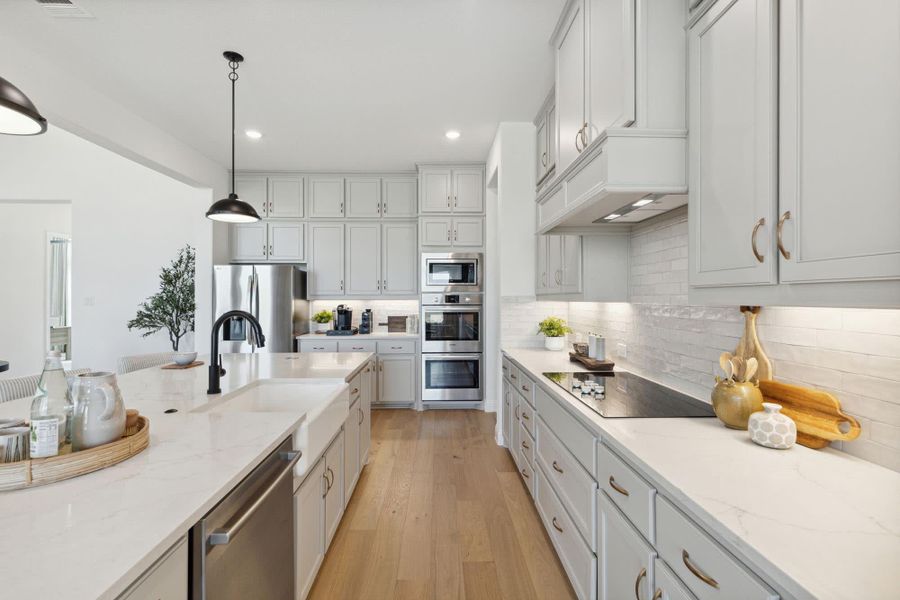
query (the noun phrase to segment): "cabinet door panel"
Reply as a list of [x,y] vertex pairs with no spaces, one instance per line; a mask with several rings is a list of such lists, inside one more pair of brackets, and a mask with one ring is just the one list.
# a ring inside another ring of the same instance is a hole
[[543,178],[547,171],[548,156],[547,149],[547,122],[546,117],[540,120],[536,126],[536,144],[535,165],[536,181],[540,182]]
[[317,295],[335,294],[343,295],[344,291],[344,225],[340,223],[318,223],[312,222],[310,226],[310,269],[309,276],[310,294]]
[[360,470],[364,468],[368,461],[371,442],[371,407],[375,399],[377,392],[377,375],[375,369],[376,361],[372,360],[366,367],[362,375],[362,383],[363,387],[360,399],[360,408],[362,412],[362,421],[360,424],[360,440],[359,444]]
[[540,295],[548,293],[549,280],[548,249],[548,241],[551,236],[545,235],[538,235],[536,241],[537,254],[536,259],[536,295]]
[[546,170],[548,173],[553,170],[556,164],[557,148],[558,141],[557,138],[557,113],[555,105],[549,109],[546,121],[547,125],[547,146],[546,148],[548,155]]
[[383,227],[382,246],[383,255],[382,260],[382,294],[415,294],[418,288],[417,269],[418,248],[417,243],[417,223],[384,223]]
[[382,183],[382,214],[386,217],[415,217],[418,213],[417,190],[417,181],[415,177],[402,178],[383,178]]
[[232,257],[236,260],[266,260],[268,253],[267,225],[263,222],[254,222],[256,223],[240,224],[234,225],[231,232],[232,238]]
[[267,180],[265,177],[249,176],[236,176],[234,182],[234,189],[240,200],[249,203],[256,210],[260,217],[265,218],[267,215],[268,199],[267,194]]
[[421,218],[421,224],[422,246],[450,246],[452,242],[451,237],[452,218],[448,217]]
[[453,218],[453,246],[468,247],[480,247],[484,245],[483,232],[483,219],[479,217],[475,218]]
[[339,525],[344,509],[344,477],[343,473],[344,467],[344,434],[342,430],[327,450],[324,458],[325,464],[325,471],[329,481],[325,493],[325,550],[327,551]]
[[381,182],[379,178],[362,178],[356,177],[346,179],[346,216],[352,218],[379,218],[381,214]]
[[[774,0],[739,0],[715,4],[689,31],[690,93],[690,239],[691,285],[705,286],[776,283],[776,265],[772,233],[776,211],[776,85],[775,54],[776,34]],[[750,238],[761,219],[766,220],[757,228],[756,245],[763,262],[755,257]]]
[[422,198],[421,209],[422,213],[447,212],[451,212],[451,173],[450,169],[422,169],[420,176]]
[[[779,214],[792,214],[784,223],[783,240],[791,259],[779,255],[780,281],[795,282],[900,278],[900,126],[900,5],[894,0],[872,0],[855,4],[834,0],[787,0],[780,2],[780,176]],[[834,40],[852,40],[852,51]],[[865,203],[861,211],[852,206],[854,199]]]
[[344,216],[344,179],[339,177],[310,177],[309,189],[310,195],[310,217],[319,218],[338,218]]
[[379,295],[381,266],[380,261],[380,242],[381,226],[377,223],[347,223],[346,228],[346,294],[351,295]]
[[415,399],[415,356],[395,355],[393,356],[379,356],[379,402],[386,403],[413,403]]
[[557,162],[557,171],[562,172],[575,160],[580,152],[576,147],[576,137],[584,122],[585,82],[584,41],[584,11],[581,2],[574,3],[570,13],[567,17],[567,24],[557,42],[556,51],[556,106],[559,138]]
[[278,176],[280,177],[269,177],[268,182],[269,218],[304,218],[304,181],[302,177]]
[[464,213],[479,213],[484,211],[484,185],[482,169],[453,169],[453,212]]
[[581,291],[582,287],[581,280],[582,282],[582,240],[580,236],[565,235],[561,237],[562,251],[561,290],[565,293],[576,293]]
[[268,224],[269,230],[269,260],[300,261],[305,261],[305,223],[281,223],[273,222]]
[[695,598],[665,564],[661,559],[657,558],[654,562],[654,572],[655,586],[654,597],[657,600],[695,600]]
[[635,119],[635,23],[634,0],[589,0],[589,32],[587,36],[590,46],[588,55],[589,89],[588,120],[590,124],[588,135],[589,141],[595,139],[607,128],[631,125]]
[[556,235],[549,235],[547,240],[548,248],[548,284],[547,288],[550,293],[557,293],[561,291],[562,275],[563,266],[562,247],[562,236]]
[[[359,417],[361,402],[359,398],[351,407],[344,426],[344,488],[345,492],[344,507],[348,504],[358,479],[360,467],[360,421]],[[361,382],[361,377],[355,378]]]
[[324,501],[325,480],[324,460],[320,460],[308,473],[303,483],[294,495],[295,561],[296,592],[298,598],[306,598],[324,556],[324,524],[325,520]]
[[624,598],[637,598],[641,600],[650,600],[654,589],[653,571],[656,554],[653,550],[612,503],[603,491],[598,491],[598,541],[599,581],[598,600],[620,600]]

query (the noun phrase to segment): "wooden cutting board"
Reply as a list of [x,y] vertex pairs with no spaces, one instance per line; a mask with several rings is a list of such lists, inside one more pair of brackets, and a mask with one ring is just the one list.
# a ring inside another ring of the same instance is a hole
[[759,386],[765,401],[782,405],[781,412],[795,421],[798,430],[797,443],[810,448],[819,449],[836,440],[847,441],[857,438],[861,430],[860,424],[855,418],[842,412],[840,402],[832,395],[824,391],[768,380],[759,380]]
[[734,357],[741,357],[745,361],[751,357],[756,358],[758,364],[756,374],[751,380],[753,382],[772,379],[772,368],[771,363],[763,350],[756,331],[756,319],[760,310],[760,306],[741,306],[740,310],[745,315],[745,325],[744,332],[734,352]]
[[587,356],[578,354],[574,352],[569,352],[570,362],[579,362],[587,368],[593,371],[613,371],[615,363],[613,361],[593,359]]
[[180,365],[173,363],[167,364],[162,366],[161,369],[168,370],[181,370],[188,369],[203,365],[204,361],[197,360],[193,362],[186,365]]

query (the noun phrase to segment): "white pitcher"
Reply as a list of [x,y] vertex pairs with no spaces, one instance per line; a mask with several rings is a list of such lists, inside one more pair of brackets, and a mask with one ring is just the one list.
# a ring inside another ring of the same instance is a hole
[[72,436],[73,451],[79,451],[116,441],[123,436],[125,428],[126,412],[115,374],[108,372],[92,372],[77,376],[75,383],[75,395],[74,418]]

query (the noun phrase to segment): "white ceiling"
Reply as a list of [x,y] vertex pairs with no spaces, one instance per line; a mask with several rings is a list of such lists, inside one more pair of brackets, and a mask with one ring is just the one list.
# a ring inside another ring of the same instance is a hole
[[[412,169],[415,162],[484,160],[499,121],[531,121],[552,83],[552,53],[548,40],[564,0],[73,0],[93,15],[91,19],[52,19],[35,0],[2,0],[0,35],[13,37],[27,52],[36,52],[77,74],[92,86],[221,164],[229,163],[229,85],[222,50],[233,49],[245,55],[237,88],[238,169],[369,170]],[[242,135],[245,128],[262,130],[264,138],[254,143]],[[455,143],[445,139],[444,132],[452,127],[463,134]]]

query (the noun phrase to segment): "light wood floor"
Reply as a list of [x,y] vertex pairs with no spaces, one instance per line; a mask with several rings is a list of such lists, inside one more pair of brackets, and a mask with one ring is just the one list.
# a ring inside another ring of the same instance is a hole
[[513,600],[574,598],[574,594],[526,490],[507,451],[494,442],[495,414],[459,410],[435,411],[373,410],[371,456],[309,596],[312,600],[337,599],[508,599]]

